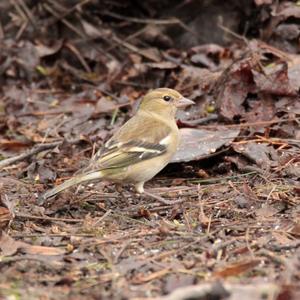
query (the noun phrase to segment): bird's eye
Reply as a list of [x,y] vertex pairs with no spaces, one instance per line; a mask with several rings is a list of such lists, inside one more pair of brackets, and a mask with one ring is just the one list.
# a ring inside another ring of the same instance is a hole
[[172,98],[170,96],[166,95],[163,97],[163,100],[167,101],[167,102],[171,100]]

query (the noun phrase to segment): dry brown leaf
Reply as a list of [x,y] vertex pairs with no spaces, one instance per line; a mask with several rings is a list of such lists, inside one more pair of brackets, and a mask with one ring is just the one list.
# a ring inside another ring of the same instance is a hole
[[41,246],[31,245],[23,243],[23,244],[20,248],[24,253],[34,255],[51,255],[49,256],[56,255],[61,255],[65,253],[65,250],[60,248],[50,247]]
[[300,238],[300,223],[295,223],[289,232],[293,235],[297,237],[298,238]]
[[0,139],[0,148],[11,151],[13,151],[25,148],[29,146],[31,145],[29,144],[31,143],[27,142],[16,140]]
[[31,245],[21,241],[17,241],[15,240],[7,234],[3,232],[2,233],[0,239],[0,250],[2,251],[2,255],[4,256],[8,256],[16,254],[19,250],[26,254],[37,255],[46,255],[50,256],[55,255],[61,255],[65,253],[65,250],[58,248],[51,247],[37,246]]
[[285,235],[274,231],[273,233],[272,231],[272,235],[276,240],[276,242],[282,245],[288,245],[292,243],[293,241],[290,239]]
[[0,238],[0,249],[2,252],[2,254],[3,256],[7,256],[15,254],[18,250],[21,242],[17,241],[16,241],[4,232],[2,232]]
[[261,207],[256,210],[256,214],[258,219],[263,221],[268,218],[270,218],[277,214],[279,210],[272,206],[267,204],[263,204]]
[[261,263],[259,262],[262,262],[258,259],[254,259],[244,262],[239,262],[235,264],[229,265],[222,269],[213,273],[213,276],[223,278],[231,276],[237,276],[243,273],[251,270]]
[[62,48],[63,44],[63,40],[61,39],[59,40],[55,40],[52,45],[47,45],[40,42],[39,41],[37,45],[35,45],[35,48],[39,57],[43,57],[52,55],[56,53]]
[[13,218],[12,215],[6,207],[4,207],[0,206],[0,232],[6,229],[7,229],[9,223],[12,219]]

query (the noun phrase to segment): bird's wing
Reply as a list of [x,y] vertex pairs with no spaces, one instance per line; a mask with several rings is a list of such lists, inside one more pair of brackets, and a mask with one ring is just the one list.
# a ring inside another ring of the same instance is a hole
[[148,117],[136,115],[136,116],[123,125],[119,130],[104,146],[99,153],[97,153],[94,159],[97,161],[97,166],[101,168],[115,168],[126,167],[144,160],[152,158],[164,154],[167,150],[167,141],[171,133],[171,128],[160,120]]

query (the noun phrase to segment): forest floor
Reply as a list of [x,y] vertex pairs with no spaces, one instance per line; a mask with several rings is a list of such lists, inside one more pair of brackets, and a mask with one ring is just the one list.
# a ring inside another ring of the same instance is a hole
[[[292,1],[255,0],[242,4],[234,0],[224,2],[216,1],[147,1],[139,4],[135,1],[65,1],[50,0],[42,1],[21,0],[0,2],[0,300],[21,299],[163,299],[167,300],[202,299],[296,300],[300,298],[300,68],[300,4]],[[178,125],[181,131],[182,143],[172,162],[145,186],[148,190],[169,200],[183,200],[173,205],[164,205],[134,192],[130,186],[123,187],[122,193],[110,182],[102,181],[70,189],[41,205],[37,197],[49,188],[62,182],[87,165],[94,152],[127,120],[133,115],[140,99],[148,90],[156,87],[171,87],[195,101],[196,105],[178,114]]]

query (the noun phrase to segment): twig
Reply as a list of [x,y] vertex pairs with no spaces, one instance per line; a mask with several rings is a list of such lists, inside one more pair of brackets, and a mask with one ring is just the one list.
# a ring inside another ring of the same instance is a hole
[[16,238],[31,238],[48,237],[95,237],[95,234],[88,234],[64,233],[59,234],[55,233],[40,233],[34,234],[36,233],[30,234],[23,233],[21,234],[12,234],[11,237]]
[[67,109],[54,109],[43,111],[35,111],[20,113],[15,116],[19,117],[36,116],[45,116],[49,115],[66,114],[72,114],[74,111],[74,109],[69,109],[65,108]]
[[40,152],[50,149],[54,148],[59,145],[63,143],[63,141],[58,141],[60,142],[57,142],[46,144],[39,145],[33,148],[27,152],[4,160],[0,161],[0,170],[10,165],[26,159]]
[[87,37],[83,34],[83,32],[79,30],[79,29],[74,26],[68,21],[63,17],[61,19],[61,16],[52,8],[46,3],[43,4],[46,10],[55,17],[58,19],[56,20],[61,20],[62,23],[72,31],[76,33],[79,36],[84,39]]
[[79,223],[84,222],[84,219],[78,219],[62,218],[58,218],[46,216],[45,215],[41,216],[28,215],[26,214],[18,213],[17,212],[16,217],[21,218],[37,220],[57,221],[66,222],[75,223]]
[[76,47],[72,44],[68,42],[67,42],[63,45],[67,48],[75,55],[85,70],[86,72],[90,73],[92,72],[89,66],[85,60],[84,58]]
[[[48,0],[53,6],[55,6],[61,10],[65,10],[65,12],[60,15],[60,18],[56,17],[57,20],[59,20],[66,17],[70,14],[74,12],[76,10],[82,9],[82,7],[92,1],[93,0],[84,0],[79,3],[75,4],[74,6],[69,9],[64,7],[61,5],[59,5],[58,1]],[[54,24],[50,22],[49,26],[50,25],[51,26]]]
[[10,0],[10,2],[14,7],[19,16],[25,21],[29,20],[28,19],[24,12],[23,11],[20,6],[19,3],[16,2],[16,0]]
[[28,19],[32,24],[35,28],[37,28],[35,19],[33,15],[30,10],[26,4],[24,0],[18,0],[19,3]]
[[300,120],[300,118],[286,118],[288,119],[283,119],[266,121],[262,121],[245,123],[238,124],[224,125],[213,125],[215,126],[210,125],[202,126],[203,129],[217,129],[218,127],[235,128],[240,128],[257,126],[266,125],[278,124],[286,122],[296,121]]
[[272,251],[280,252],[281,251],[288,251],[294,249],[296,249],[300,247],[300,242],[297,243],[289,245],[275,245],[277,244],[271,245],[267,245],[267,247],[266,248]]
[[18,0],[10,0],[10,2],[15,9],[20,18],[24,21],[22,23],[21,21],[21,26],[18,31],[15,38],[16,40],[20,40],[19,39],[25,30],[30,20],[29,20],[27,16],[23,11],[23,10],[20,6],[20,4],[16,1]]
[[[36,116],[57,115],[58,114],[70,114],[74,113],[74,110],[68,109],[62,109],[56,110],[52,109],[54,110],[38,111],[36,111],[21,113],[17,115],[17,117]],[[122,108],[127,106],[131,106],[133,104],[130,102],[125,102],[127,103],[118,104],[104,112],[106,113],[110,111],[114,111],[116,109]],[[119,99],[117,97],[110,93],[106,91],[102,90],[98,88],[100,91],[111,96],[112,98],[117,99]]]
[[[89,40],[87,36],[79,29],[77,27],[73,26],[73,24],[65,19],[67,15],[73,11],[73,9],[77,9],[76,8],[75,6],[69,10],[62,14],[59,13],[49,5],[47,3],[43,3],[45,9],[51,14],[55,17],[55,21],[60,21],[67,27],[72,31],[74,32],[80,37],[84,40],[87,41]],[[93,46],[94,49],[105,56],[111,59],[114,59],[111,55],[99,47]],[[48,0],[52,5],[57,7],[58,6],[58,2],[56,1]],[[91,1],[90,0],[86,0],[81,3],[82,5],[86,4]],[[51,22],[48,26],[48,27],[52,25]],[[80,8],[80,3],[76,5],[79,5]],[[60,4],[59,7],[61,8]]]
[[221,23],[220,21],[217,26],[225,32],[230,34],[236,38],[243,41],[247,46],[249,46],[249,42],[245,36],[242,36],[236,33],[230,29],[226,27],[222,24]]
[[116,264],[118,264],[119,260],[119,259],[122,254],[131,243],[131,240],[129,240],[125,241],[125,242],[119,251],[118,251],[113,259],[113,263]]
[[255,255],[259,256],[263,256],[268,258],[274,262],[275,263],[279,265],[286,265],[286,260],[282,257],[273,253],[272,252],[265,249],[261,249],[255,253],[257,254]]
[[258,170],[254,170],[247,173],[237,175],[229,176],[214,178],[204,179],[196,180],[192,180],[189,182],[196,183],[202,183],[217,182],[227,180],[234,179],[238,179],[238,178],[247,176],[257,174],[258,172]]
[[21,37],[25,30],[28,24],[28,23],[27,19],[21,26],[16,35],[15,39],[18,41]]
[[253,258],[255,258],[255,255],[253,251],[249,242],[249,232],[250,230],[251,229],[247,228],[245,234],[245,236],[246,246],[252,257]]
[[131,86],[141,88],[149,89],[153,88],[152,86],[145,84],[124,80],[123,81],[121,80],[116,80],[115,83],[120,85]]
[[123,20],[135,23],[145,24],[164,25],[168,25],[177,24],[181,27],[195,36],[199,36],[184,23],[179,19],[178,18],[162,19],[156,20],[158,19],[143,18],[145,19],[131,17],[125,16],[120,15],[116,13],[105,11],[103,14],[122,20]]
[[193,126],[199,125],[207,123],[211,121],[214,121],[218,119],[218,115],[216,114],[210,114],[209,116],[201,118],[194,120],[184,121],[184,123],[188,125]]
[[142,56],[152,61],[157,62],[158,62],[157,60],[152,57],[152,56],[147,53],[142,51],[142,50],[135,46],[121,39],[115,35],[113,35],[112,38],[113,41],[127,49],[133,52],[137,53]]
[[95,227],[98,223],[100,223],[101,222],[112,213],[112,210],[109,210],[105,212],[104,215],[99,218],[94,224]]
[[143,191],[145,192],[143,194],[158,201],[163,204],[168,205],[172,205],[182,203],[186,201],[185,199],[172,200],[168,200],[161,197],[157,195],[151,193],[147,191]]
[[74,219],[58,218],[50,217],[43,215],[45,216],[36,216],[24,214],[16,214],[16,217],[19,218],[27,219],[38,220],[54,221],[63,222],[77,223],[81,223],[84,222],[84,219]]
[[4,39],[4,34],[3,27],[0,19],[0,40],[3,39]]
[[107,11],[104,11],[103,14],[118,19],[136,23],[147,24],[163,25],[176,24],[180,23],[181,21],[176,18],[164,19],[159,19],[161,20],[145,18],[144,19],[131,17],[125,16],[115,13]]

